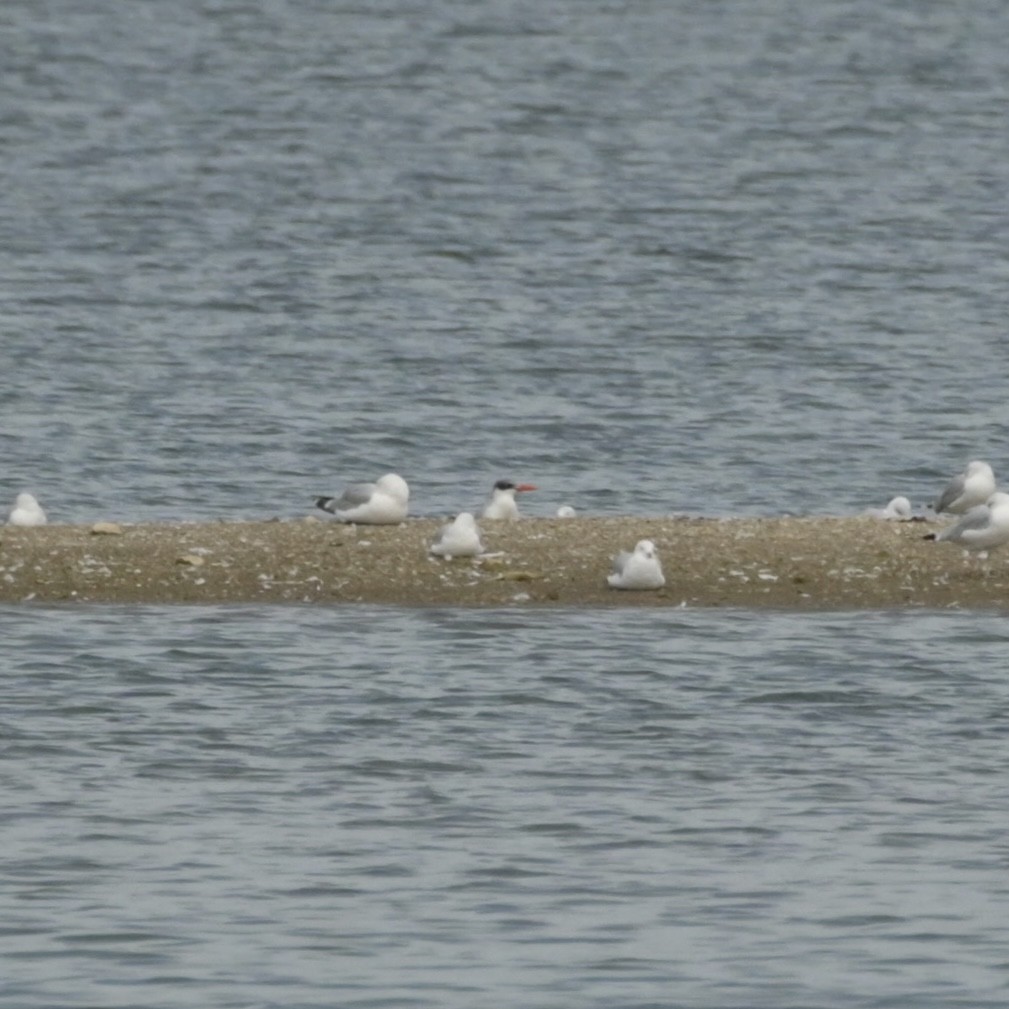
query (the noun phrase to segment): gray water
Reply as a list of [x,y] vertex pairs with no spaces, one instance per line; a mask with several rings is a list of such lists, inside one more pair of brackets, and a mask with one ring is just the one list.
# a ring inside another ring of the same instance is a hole
[[1004,1006],[1009,993],[1005,753],[1009,688],[1003,671],[1007,632],[1002,617],[953,615],[803,616],[739,613],[303,610],[6,610],[0,620],[10,650],[0,703],[5,964],[0,997],[9,1006],[600,1007]]
[[1008,405],[1001,380],[1009,271],[1009,132],[1005,124],[1009,20],[1001,3],[766,1],[752,3],[412,0],[115,3],[110,0],[12,0],[0,9],[5,96],[0,117],[0,286],[4,305],[0,431],[5,495],[32,488],[59,521],[174,519],[302,514],[316,494],[395,468],[412,482],[417,513],[450,512],[478,504],[496,477],[532,480],[544,489],[528,510],[548,515],[564,500],[591,512],[820,513],[859,509],[904,492],[920,503],[974,455],[1004,471]]
[[[416,515],[472,509],[502,475],[539,484],[525,510],[545,516],[564,501],[586,514],[848,514],[903,492],[919,505],[974,456],[1006,473],[1005,293],[1009,270],[1009,13],[997,2],[570,0],[178,0],[9,0],[0,7],[0,505],[31,489],[56,522],[301,517],[316,496],[394,468],[411,482]],[[481,1009],[1005,1006],[1008,972],[1005,621],[993,615],[324,610],[320,609],[0,609],[0,757],[5,813],[0,833],[0,1002],[6,1007],[321,1007]]]

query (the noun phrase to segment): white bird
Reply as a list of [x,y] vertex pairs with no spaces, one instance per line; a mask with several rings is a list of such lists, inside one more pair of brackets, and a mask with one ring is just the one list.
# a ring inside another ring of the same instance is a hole
[[507,480],[499,480],[493,486],[491,496],[482,513],[483,519],[498,520],[518,520],[519,512],[515,494],[537,490],[536,486],[531,484],[516,484]]
[[657,589],[665,585],[665,580],[654,543],[649,540],[641,540],[636,545],[632,553],[623,551],[614,558],[613,571],[607,578],[608,583],[612,588],[634,590]]
[[448,558],[477,556],[483,552],[479,528],[472,513],[462,512],[450,523],[445,524],[439,531],[429,548],[431,554]]
[[964,514],[972,508],[985,503],[996,491],[996,481],[991,467],[987,463],[976,460],[970,462],[964,472],[954,477],[945,488],[933,506],[936,513],[947,512],[957,514]]
[[407,518],[409,495],[409,487],[403,478],[393,472],[383,476],[374,483],[353,484],[347,487],[338,498],[320,497],[316,498],[316,506],[335,515],[340,521],[365,524],[398,524]]
[[912,507],[908,498],[904,496],[898,496],[891,499],[884,508],[877,508],[869,509],[864,513],[870,517],[886,521],[909,521],[912,517]]
[[924,538],[936,541],[957,543],[965,549],[975,551],[989,551],[1009,541],[1009,494],[1002,492],[996,492],[991,495],[986,503],[973,507],[957,521],[936,533],[927,534]]
[[575,509],[569,505],[561,505],[556,512],[556,517],[563,518],[571,518],[576,517],[577,514]]
[[47,518],[45,513],[34,496],[26,491],[17,495],[14,506],[11,510],[8,517],[8,524],[16,526],[40,526],[47,523]]

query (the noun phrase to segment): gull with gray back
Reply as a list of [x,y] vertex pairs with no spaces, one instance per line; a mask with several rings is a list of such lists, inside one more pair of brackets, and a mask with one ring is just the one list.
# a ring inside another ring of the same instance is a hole
[[405,480],[395,473],[388,473],[373,483],[362,483],[349,485],[339,497],[317,497],[316,507],[333,514],[338,520],[350,523],[373,524],[398,524],[406,519],[408,510],[409,488]]

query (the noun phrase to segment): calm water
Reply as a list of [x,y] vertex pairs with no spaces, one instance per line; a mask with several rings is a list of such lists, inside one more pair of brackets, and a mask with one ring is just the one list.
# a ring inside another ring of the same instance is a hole
[[[751,514],[850,512],[903,493],[921,504],[973,456],[1006,473],[1005,325],[1009,251],[1008,15],[996,2],[571,0],[178,0],[7,0],[0,8],[0,296],[0,504],[32,489],[56,522],[301,516],[316,495],[395,468],[411,481],[417,514],[474,508],[500,476],[537,482],[528,512]],[[149,610],[0,609],[0,756],[5,802],[0,854],[1,1004],[12,1007],[571,1009],[1005,1006],[1008,994],[1005,620],[972,614],[481,613],[153,608]]]
[[1009,693],[1003,662],[1009,634],[1001,617],[956,615],[800,616],[761,613],[482,612],[286,609],[6,610],[0,616],[8,654],[0,703],[5,967],[0,999],[9,1006],[529,1007],[721,1007],[1004,1006],[1009,993],[1005,755]]

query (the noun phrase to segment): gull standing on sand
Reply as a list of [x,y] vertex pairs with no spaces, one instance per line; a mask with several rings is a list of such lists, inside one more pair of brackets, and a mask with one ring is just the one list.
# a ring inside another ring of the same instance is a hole
[[332,513],[341,521],[350,523],[373,524],[398,524],[406,519],[409,499],[409,488],[405,480],[394,472],[383,476],[374,483],[363,483],[350,485],[344,490],[339,498],[321,497],[316,498],[316,506],[325,511]]
[[45,513],[34,496],[26,492],[18,494],[14,506],[8,515],[8,524],[15,526],[40,526],[47,524],[47,518]]
[[982,461],[974,460],[969,463],[964,472],[954,477],[945,488],[933,506],[935,513],[949,512],[955,514],[964,514],[974,507],[985,503],[996,491],[996,482],[991,466]]
[[936,533],[927,534],[924,538],[938,542],[950,542],[958,544],[967,550],[978,551],[989,551],[1009,541],[1009,494],[1002,492],[996,492],[991,495],[986,503],[972,508],[956,522]]
[[887,521],[908,521],[913,517],[911,504],[907,496],[898,496],[891,499],[883,509],[875,508],[869,509],[864,513],[869,517]]
[[613,559],[613,572],[606,578],[609,586],[619,589],[637,590],[658,589],[665,585],[665,580],[654,543],[649,540],[641,540],[636,545],[632,553],[623,551]]
[[429,548],[429,552],[434,555],[448,558],[477,556],[483,552],[479,528],[472,513],[462,511],[453,522],[445,524],[439,531]]
[[515,494],[537,490],[536,486],[531,484],[516,484],[507,480],[498,480],[493,486],[491,496],[482,513],[483,519],[498,520],[516,520],[520,517]]

